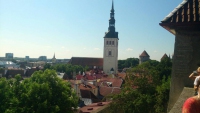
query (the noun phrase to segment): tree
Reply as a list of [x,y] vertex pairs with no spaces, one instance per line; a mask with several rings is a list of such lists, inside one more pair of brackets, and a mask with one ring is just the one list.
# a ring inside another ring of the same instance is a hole
[[12,94],[11,90],[12,92],[10,85],[9,86],[9,81],[2,77],[1,79],[0,77],[0,101],[1,105],[0,109],[0,113],[4,113],[6,110],[7,109],[9,108],[10,98],[11,96],[12,98]]
[[10,88],[12,96],[9,97],[10,102],[9,105],[5,111],[5,112],[12,113],[25,113],[29,112],[38,113],[73,113],[72,107],[76,108],[78,103],[78,99],[75,94],[72,90],[70,84],[57,77],[56,72],[53,70],[48,70],[48,69],[43,72],[44,71],[38,71],[34,73],[31,77],[22,81],[21,80],[21,76],[19,75],[15,76],[15,79],[9,80],[9,84],[6,85],[12,86]]
[[166,106],[169,98],[168,95],[169,95],[170,79],[166,77],[161,80],[159,76],[160,76],[160,72],[157,67],[158,67],[160,63],[158,61],[154,61],[150,60],[143,63],[133,68],[129,69],[127,73],[125,74],[127,75],[125,81],[126,81],[122,88],[121,94],[113,95],[107,98],[112,98],[113,102],[111,104],[111,109],[110,109],[112,113],[120,111],[122,113],[165,113],[167,108]]
[[118,68],[121,69],[125,68],[134,67],[138,65],[139,63],[139,59],[137,58],[128,58],[125,60],[118,60]]
[[159,74],[161,81],[165,75],[166,77],[165,76],[166,80],[169,76],[171,76],[172,67],[172,63],[171,59],[166,57],[167,58],[162,59],[160,63],[158,64],[156,68],[158,68],[156,69],[160,72]]
[[14,59],[10,60],[14,63],[16,63],[18,62]]
[[52,68],[51,65],[52,64],[46,63],[44,66],[43,70],[50,69]]

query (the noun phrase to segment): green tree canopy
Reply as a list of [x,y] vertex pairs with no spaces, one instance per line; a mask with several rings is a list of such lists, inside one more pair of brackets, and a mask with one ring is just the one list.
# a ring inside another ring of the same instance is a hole
[[120,69],[133,67],[138,65],[139,63],[139,59],[137,58],[128,58],[125,60],[118,60],[118,68]]
[[[119,111],[122,113],[165,113],[167,108],[168,99],[170,83],[170,75],[166,76],[164,76],[161,80],[160,77],[161,73],[160,68],[158,68],[161,62],[151,60],[143,63],[135,67],[128,70],[126,74],[127,75],[126,77],[125,84],[123,85],[121,93],[110,97],[114,100],[111,104],[111,112],[114,113]],[[169,68],[170,68],[171,65],[165,66]],[[165,71],[166,68],[162,69]]]
[[21,76],[19,75],[15,76],[15,79],[8,80],[2,79],[1,78],[0,84],[0,88],[2,85],[3,89],[4,90],[0,90],[0,92],[6,90],[7,88],[9,92],[5,91],[10,94],[8,95],[3,95],[2,97],[7,98],[9,103],[5,103],[3,99],[2,101],[6,104],[0,106],[6,106],[1,109],[0,110],[9,113],[71,113],[73,112],[72,107],[76,108],[77,106],[78,99],[75,94],[72,90],[70,84],[57,77],[56,72],[52,70],[45,70],[44,72],[42,71],[38,71],[34,73],[31,77],[22,81],[21,80]]
[[42,70],[51,69],[56,70],[58,72],[63,72],[67,74],[67,78],[72,79],[74,71],[75,73],[79,73],[77,72],[81,71],[79,72],[88,71],[89,67],[87,66],[84,67],[80,65],[76,65],[66,64],[57,64],[52,66],[49,64],[45,64],[44,69]]

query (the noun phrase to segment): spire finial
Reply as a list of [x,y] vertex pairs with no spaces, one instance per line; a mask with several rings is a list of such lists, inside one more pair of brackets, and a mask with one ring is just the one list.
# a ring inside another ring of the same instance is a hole
[[113,0],[112,1],[112,5],[111,12],[114,12],[114,9]]

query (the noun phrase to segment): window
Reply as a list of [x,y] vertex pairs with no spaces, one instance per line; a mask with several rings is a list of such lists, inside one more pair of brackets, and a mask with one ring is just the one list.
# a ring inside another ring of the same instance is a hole
[[112,41],[112,45],[114,45],[114,41]]
[[109,41],[109,45],[111,45],[111,41]]
[[109,44],[107,40],[106,45],[108,45]]
[[108,54],[110,57],[112,54],[110,50]]

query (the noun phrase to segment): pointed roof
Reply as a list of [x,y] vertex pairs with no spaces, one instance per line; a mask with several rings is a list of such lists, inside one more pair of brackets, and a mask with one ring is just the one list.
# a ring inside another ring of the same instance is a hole
[[114,9],[113,0],[112,1],[112,5],[111,12],[114,12]]
[[144,50],[139,57],[150,57],[146,51]]
[[161,60],[166,59],[164,58],[169,58],[166,53],[162,56]]
[[175,26],[182,27],[187,26],[188,28],[188,26],[196,28],[199,28],[200,24],[200,17],[199,19],[200,13],[200,5],[199,0],[182,0],[184,1],[180,4],[161,21],[160,25],[164,28],[166,29],[173,34],[176,34],[175,30],[173,30],[174,28],[172,27],[177,27]]
[[118,32],[115,31],[115,24],[114,11],[114,7],[113,0],[112,1],[112,5],[110,15],[109,23],[108,32],[106,32],[104,38],[118,38]]
[[53,57],[54,59],[55,57],[55,52]]

